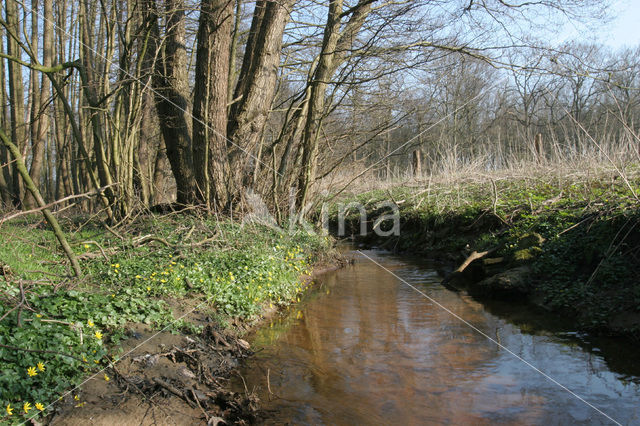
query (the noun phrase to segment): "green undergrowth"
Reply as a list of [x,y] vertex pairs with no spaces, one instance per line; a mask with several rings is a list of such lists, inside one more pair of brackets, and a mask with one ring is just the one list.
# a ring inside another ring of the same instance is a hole
[[74,250],[80,257],[85,277],[71,280],[67,263],[57,246],[53,236],[37,217],[1,224],[0,264],[5,274],[0,279],[0,318],[0,358],[3,364],[3,373],[0,377],[1,422],[19,422],[44,415],[50,411],[49,404],[89,373],[97,371],[119,356],[118,343],[125,335],[127,323],[146,323],[157,329],[195,333],[200,326],[181,318],[184,314],[171,308],[188,299],[202,311],[208,311],[215,318],[236,317],[251,319],[257,317],[264,307],[286,306],[296,301],[304,289],[303,274],[310,274],[310,265],[322,260],[330,250],[331,240],[302,231],[284,232],[261,226],[197,218],[189,215],[146,217],[109,233],[100,224],[77,217],[62,220]]
[[[493,272],[524,264],[530,265],[531,271],[526,299],[574,319],[579,327],[592,331],[640,337],[640,281],[636,278],[640,267],[640,204],[636,197],[640,192],[640,178],[624,179],[615,174],[601,174],[590,178],[562,177],[513,178],[481,182],[473,181],[450,184],[401,187],[348,196],[339,201],[343,204],[356,201],[365,205],[370,223],[379,215],[391,213],[389,208],[379,208],[381,201],[392,200],[399,205],[401,231],[399,236],[381,237],[370,231],[359,240],[369,244],[402,251],[427,254],[445,259],[456,265],[474,250],[480,251],[498,248],[490,257],[506,259],[493,268]],[[347,212],[347,232],[358,234],[359,219],[356,209]],[[337,202],[331,209],[331,217],[335,227],[339,206]],[[540,243],[524,243],[532,236],[540,239]]]

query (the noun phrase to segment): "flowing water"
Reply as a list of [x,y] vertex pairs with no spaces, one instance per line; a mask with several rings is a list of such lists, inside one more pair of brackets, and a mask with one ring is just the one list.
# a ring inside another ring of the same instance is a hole
[[[254,348],[262,349],[240,369],[243,381],[235,384],[259,393],[266,411],[265,424],[318,424],[593,424],[640,424],[640,350],[629,343],[591,339],[565,328],[558,318],[506,303],[480,304],[463,293],[456,293],[442,287],[432,266],[425,262],[408,261],[378,252],[366,251],[384,269],[362,255],[357,258],[355,264],[321,277],[315,290],[303,302],[256,333],[252,340]],[[502,345],[496,344],[398,279],[394,273]],[[544,376],[542,371],[595,407],[589,405]],[[535,370],[505,349],[505,347],[541,371]]]

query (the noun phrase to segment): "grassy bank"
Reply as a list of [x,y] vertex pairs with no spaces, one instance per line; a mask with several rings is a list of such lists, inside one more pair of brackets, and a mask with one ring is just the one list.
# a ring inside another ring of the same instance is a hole
[[122,350],[119,345],[131,324],[147,324],[154,330],[165,329],[198,336],[203,324],[190,322],[185,306],[199,307],[221,327],[231,318],[240,318],[243,323],[258,318],[264,309],[276,309],[296,302],[304,286],[302,276],[310,273],[311,264],[321,261],[331,246],[328,239],[303,232],[287,233],[264,227],[203,219],[188,215],[170,215],[159,217],[147,216],[110,232],[89,219],[78,217],[62,220],[75,251],[81,259],[85,275],[80,279],[68,279],[68,266],[52,235],[38,218],[18,220],[0,225],[0,264],[3,274],[0,284],[0,345],[3,373],[0,379],[1,422],[18,422],[47,415],[54,409],[48,405],[88,375],[119,359]]
[[[565,175],[551,171],[534,176],[482,175],[444,181],[430,180],[403,184],[344,197],[342,203],[356,201],[365,205],[371,222],[380,214],[390,214],[388,207],[377,212],[376,207],[381,200],[392,200],[399,205],[401,231],[399,236],[381,237],[372,232],[363,237],[357,237],[360,241],[393,250],[424,254],[447,261],[452,271],[473,253],[480,256],[461,273],[448,275],[450,286],[464,288],[478,297],[497,297],[530,302],[573,319],[578,327],[594,332],[640,337],[640,282],[637,277],[640,266],[640,214],[637,196],[640,191],[640,180],[632,169],[624,177],[614,171],[584,171]],[[347,213],[347,229],[354,234],[358,234],[359,218],[355,209]],[[332,216],[336,221],[338,205],[333,205]]]

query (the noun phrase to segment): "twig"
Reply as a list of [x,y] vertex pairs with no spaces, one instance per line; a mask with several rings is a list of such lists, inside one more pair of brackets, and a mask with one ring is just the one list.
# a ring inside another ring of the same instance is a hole
[[171,246],[165,239],[158,237],[157,237],[150,235],[144,235],[146,236],[138,237],[136,238],[132,241],[134,245],[139,246],[145,244],[149,242],[156,241],[161,243],[167,247],[171,247]]
[[81,244],[91,244],[96,245],[99,249],[102,255],[107,262],[110,262],[110,260],[103,249],[100,244],[95,241],[85,241],[80,243]]
[[207,422],[208,423],[210,418],[209,416],[203,408],[194,390],[191,387],[190,391],[192,395],[193,398],[204,415]]
[[107,188],[116,184],[110,184],[102,187],[82,194],[72,195],[68,196],[52,202],[43,206],[33,209],[25,211],[21,211],[5,216],[0,219],[0,225],[4,222],[15,218],[21,216],[42,211],[42,210],[47,209],[53,206],[73,199],[82,198],[89,198],[90,195],[98,194],[102,192]]
[[558,233],[557,236],[563,235],[564,233],[568,232],[573,229],[577,227],[588,220],[592,218],[590,217],[588,217],[573,225]]

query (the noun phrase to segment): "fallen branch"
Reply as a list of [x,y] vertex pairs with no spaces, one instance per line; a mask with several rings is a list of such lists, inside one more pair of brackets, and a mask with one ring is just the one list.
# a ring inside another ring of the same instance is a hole
[[480,252],[474,251],[470,254],[460,266],[445,278],[441,283],[445,285],[450,282],[453,278],[463,273],[470,264],[476,260],[481,259],[495,252],[500,249],[503,245],[499,245],[488,250]]
[[140,246],[147,243],[155,241],[159,242],[167,247],[171,247],[171,246],[165,239],[151,235],[144,235],[146,236],[137,237],[132,240],[132,243],[136,246]]
[[179,397],[184,400],[187,404],[193,408],[197,406],[186,396],[185,392],[181,392],[180,390],[169,383],[159,378],[156,377],[152,379],[156,384],[162,387],[167,390],[171,393]]
[[85,241],[80,243],[81,244],[87,244],[85,245],[92,244],[96,246],[97,246],[105,260],[108,262],[110,262],[110,260],[106,254],[104,249],[102,248],[100,244],[95,241]]

